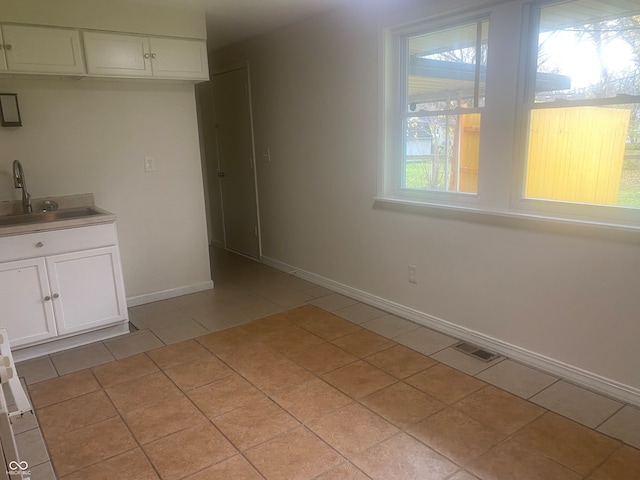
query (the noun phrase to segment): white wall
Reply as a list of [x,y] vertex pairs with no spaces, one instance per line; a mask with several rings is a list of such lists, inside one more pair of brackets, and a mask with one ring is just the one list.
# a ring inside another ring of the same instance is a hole
[[[10,172],[13,159],[20,159],[26,172],[27,184],[33,197],[94,193],[96,205],[116,214],[127,298],[136,297],[168,290],[172,291],[207,285],[211,280],[210,276],[194,89],[191,84],[141,81],[47,79],[0,79],[0,92],[17,93],[24,127],[0,129],[0,200],[19,199],[20,192],[13,188]],[[155,156],[157,172],[144,173],[144,156]]]
[[[617,393],[626,392],[640,404],[640,294],[640,254],[637,235],[620,235],[586,229],[523,222],[513,223],[481,216],[455,215],[445,212],[423,215],[374,208],[378,172],[380,91],[379,86],[379,20],[353,10],[320,15],[306,21],[214,53],[211,60],[214,67],[250,61],[257,155],[270,146],[272,162],[257,164],[264,256],[356,290],[374,298],[421,312],[424,319],[437,326],[439,319],[463,331],[535,358],[590,379],[601,387],[612,384]],[[418,266],[419,285],[412,285],[407,282],[407,265]]]

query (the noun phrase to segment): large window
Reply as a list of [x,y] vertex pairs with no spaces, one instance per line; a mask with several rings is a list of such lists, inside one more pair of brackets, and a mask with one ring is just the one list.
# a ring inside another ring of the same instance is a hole
[[627,0],[581,0],[528,2],[515,0],[464,16],[440,15],[443,20],[389,30],[387,38],[387,63],[393,72],[386,71],[385,165],[380,197],[396,201],[405,199],[436,205],[463,207],[517,215],[522,214],[640,226],[640,3]]
[[628,10],[630,2],[618,0],[608,1],[579,0],[545,5],[535,8],[533,19],[536,23],[537,47],[529,72],[530,88],[528,93],[529,119],[525,195],[529,198],[611,206],[640,207],[640,13]]
[[464,24],[409,36],[403,37],[404,61],[404,99],[402,107],[403,146],[401,187],[408,189],[477,193],[480,118],[485,99],[484,87],[486,71],[488,20],[478,19]]

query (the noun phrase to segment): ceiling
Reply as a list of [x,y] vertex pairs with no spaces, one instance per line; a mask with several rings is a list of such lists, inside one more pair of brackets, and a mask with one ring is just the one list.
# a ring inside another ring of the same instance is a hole
[[210,47],[217,48],[262,34],[306,17],[345,3],[354,3],[358,0],[129,0],[137,3],[199,9],[206,12],[209,43]]
[[206,12],[208,36],[210,45],[214,47],[220,47],[264,33],[345,2],[345,0],[200,0]]
[[[259,35],[328,9],[341,5],[359,6],[363,12],[392,7],[405,2],[421,5],[448,1],[445,0],[259,0],[127,0],[152,5],[165,5],[183,8],[193,8],[205,11],[207,19],[208,41],[210,48],[218,48]],[[637,5],[638,0],[580,0],[584,5],[609,4],[622,6]],[[493,3],[505,0],[469,0],[478,3]]]

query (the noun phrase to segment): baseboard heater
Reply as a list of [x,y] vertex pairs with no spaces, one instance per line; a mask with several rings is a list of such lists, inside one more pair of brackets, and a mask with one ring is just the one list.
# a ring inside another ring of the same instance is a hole
[[15,480],[19,479],[30,480],[30,472],[28,462],[20,458],[12,425],[12,420],[32,411],[32,406],[18,378],[10,348],[6,329],[0,328],[0,380],[2,388],[0,390],[0,453],[4,464],[0,466],[0,480]]

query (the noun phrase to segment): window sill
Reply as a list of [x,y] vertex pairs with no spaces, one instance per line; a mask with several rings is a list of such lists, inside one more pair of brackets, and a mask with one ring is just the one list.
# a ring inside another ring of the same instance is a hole
[[558,233],[588,235],[611,237],[637,242],[640,235],[640,226],[604,222],[600,221],[561,217],[542,214],[535,214],[513,210],[504,210],[481,208],[470,206],[449,205],[397,198],[381,197],[374,197],[374,208],[384,210],[441,218],[506,227],[552,231]]

